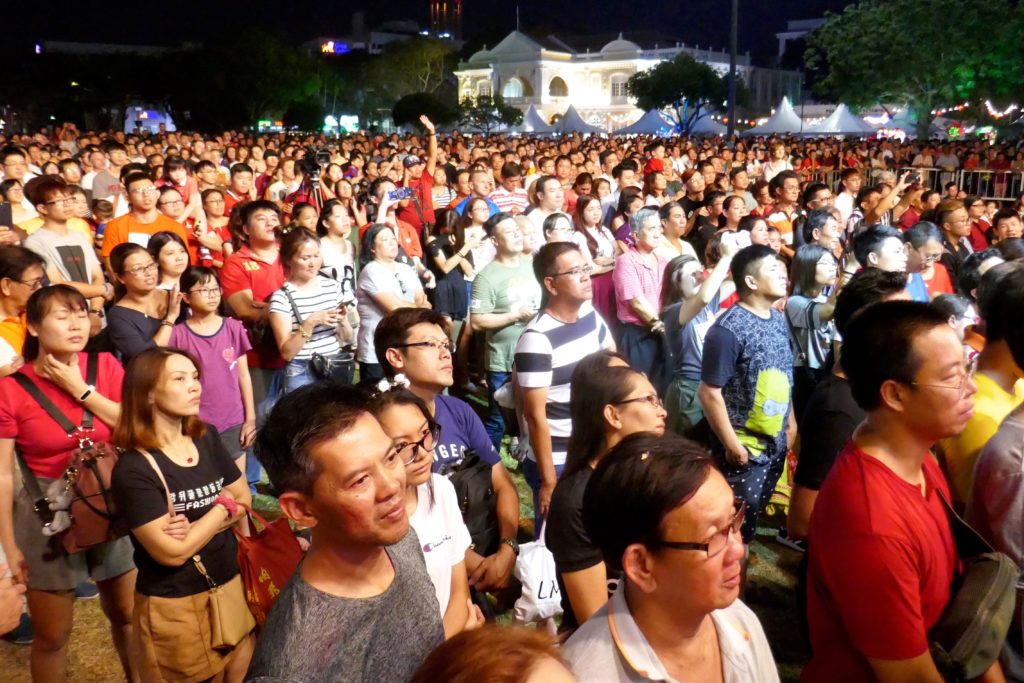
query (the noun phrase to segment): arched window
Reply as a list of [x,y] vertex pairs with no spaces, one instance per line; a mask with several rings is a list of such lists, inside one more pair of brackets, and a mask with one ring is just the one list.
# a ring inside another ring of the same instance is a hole
[[523,82],[519,78],[513,77],[506,82],[502,91],[502,96],[505,98],[520,98],[524,96]]
[[567,97],[569,93],[567,85],[563,79],[559,77],[554,77],[549,84],[549,96],[554,97]]

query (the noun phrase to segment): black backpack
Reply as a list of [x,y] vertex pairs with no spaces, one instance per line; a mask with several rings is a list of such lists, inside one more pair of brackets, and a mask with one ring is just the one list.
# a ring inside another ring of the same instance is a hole
[[496,503],[496,496],[492,483],[492,465],[482,461],[476,451],[471,449],[466,451],[463,458],[459,463],[443,468],[441,473],[453,484],[462,516],[471,536],[476,552],[482,556],[487,556],[496,552],[500,539],[500,533],[497,516]]

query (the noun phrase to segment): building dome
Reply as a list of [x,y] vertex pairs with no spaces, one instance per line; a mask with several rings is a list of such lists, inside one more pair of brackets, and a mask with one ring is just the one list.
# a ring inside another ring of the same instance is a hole
[[641,51],[641,47],[637,44],[631,41],[623,39],[621,32],[617,39],[611,41],[602,47],[600,51],[601,54],[620,53],[636,53]]

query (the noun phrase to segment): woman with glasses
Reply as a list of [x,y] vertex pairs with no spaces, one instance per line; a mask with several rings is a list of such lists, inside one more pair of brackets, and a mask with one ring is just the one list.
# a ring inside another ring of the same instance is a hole
[[[27,488],[15,488],[16,450],[44,493],[66,471],[73,451],[79,447],[78,434],[68,435],[14,377],[0,380],[0,539],[14,582],[28,585],[27,598],[35,632],[30,662],[33,681],[63,681],[67,679],[67,644],[73,625],[75,588],[89,578],[95,579],[120,665],[127,680],[138,680],[137,664],[133,655],[131,617],[135,570],[130,543],[125,537],[69,555],[59,537],[44,535],[42,520],[34,508],[35,501]],[[75,425],[82,425],[86,409],[93,415],[90,438],[97,442],[108,441],[120,413],[123,369],[109,353],[96,356],[96,379],[87,381],[89,361],[85,348],[90,328],[87,299],[65,284],[37,289],[24,306],[30,336],[25,346],[26,363],[19,371]],[[166,526],[157,532],[169,533]]]
[[607,600],[609,579],[617,576],[604,565],[600,552],[581,523],[584,492],[595,468],[607,452],[628,435],[638,432],[664,434],[666,413],[651,383],[640,373],[629,368],[621,355],[603,351],[587,356],[577,365],[571,379],[569,408],[572,422],[565,467],[555,487],[547,517],[546,543],[554,556],[564,612],[561,629],[570,632],[591,617]]
[[107,314],[110,340],[126,366],[138,353],[150,348],[167,346],[173,326],[183,318],[180,289],[175,285],[168,291],[157,288],[159,264],[146,249],[134,243],[123,243],[114,248],[110,255],[110,266],[119,284],[120,297]]
[[483,619],[471,601],[465,559],[466,552],[473,542],[461,514],[454,487],[444,475],[432,473],[434,447],[438,440],[439,427],[424,402],[399,383],[392,383],[391,388],[376,395],[369,406],[386,434],[393,440],[396,451],[406,470],[406,511],[423,549],[428,573],[434,586],[441,613],[446,639],[475,625]]
[[389,313],[398,308],[407,307],[431,308],[418,277],[411,266],[398,262],[398,242],[394,232],[388,225],[374,224],[363,235],[360,253],[361,270],[356,285],[357,308],[360,322],[357,347],[361,381],[381,379],[384,375],[376,355],[373,339],[378,323]]
[[745,507],[734,500],[730,486],[703,449],[681,437],[638,433],[625,438],[595,467],[583,499],[581,522],[610,569],[623,575],[611,598],[567,640],[561,651],[578,681],[629,681],[647,678],[666,680],[778,682],[779,678],[767,638],[756,615],[738,598],[742,585],[744,549],[739,530],[745,517]]
[[992,223],[986,214],[986,201],[978,196],[968,196],[962,201],[968,212],[968,218],[971,230],[968,239],[973,251],[982,251],[990,246],[988,235]]
[[913,292],[916,287],[915,281],[919,278],[923,281],[928,297],[932,299],[941,294],[952,294],[954,289],[947,270],[940,260],[943,253],[943,240],[942,233],[934,223],[919,221],[904,232],[903,237],[907,250],[907,269],[911,276],[909,288]]
[[252,383],[248,371],[247,352],[251,350],[251,344],[245,329],[241,322],[233,318],[225,318],[218,313],[222,300],[222,290],[213,269],[199,266],[188,269],[181,277],[181,292],[190,312],[188,319],[173,328],[168,346],[186,351],[199,360],[203,373],[201,379],[202,389],[199,418],[216,428],[222,444],[235,461],[241,471],[245,472],[245,450],[251,446],[256,433],[256,417]]
[[202,216],[202,204],[199,193],[197,180],[191,176],[189,163],[178,156],[169,156],[165,159],[162,169],[161,178],[155,183],[158,188],[171,188],[177,191],[182,204],[181,209],[182,215],[191,218],[196,219]]
[[321,275],[322,260],[320,252],[320,241],[315,234],[304,228],[296,226],[288,228],[281,242],[280,257],[285,269],[286,281],[270,300],[270,325],[281,356],[285,360],[283,392],[287,393],[317,380],[309,364],[315,353],[328,358],[339,355],[342,341],[351,343],[352,330],[348,323],[340,281]]
[[29,298],[36,291],[43,287],[46,279],[45,270],[45,260],[35,252],[20,246],[2,246],[0,250],[0,377],[12,374],[23,365],[22,354],[27,332],[24,315]]

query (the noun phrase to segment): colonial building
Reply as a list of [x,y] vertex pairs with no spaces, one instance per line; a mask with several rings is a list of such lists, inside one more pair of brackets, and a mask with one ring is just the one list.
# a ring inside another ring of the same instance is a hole
[[[552,35],[538,40],[518,31],[513,31],[494,47],[482,49],[460,64],[455,73],[458,79],[459,99],[499,93],[509,103],[525,111],[532,104],[546,121],[564,113],[571,102],[588,123],[610,131],[629,125],[643,114],[635,105],[635,100],[626,95],[626,83],[631,76],[685,52],[724,75],[729,71],[729,52],[699,48],[672,41],[658,43],[651,40],[652,36],[632,35],[636,41],[626,39],[622,36],[596,44],[592,38],[560,38]],[[757,87],[751,90],[753,108],[767,110],[786,94],[795,99],[800,87],[800,74],[796,72],[761,69],[751,66],[749,55],[739,55],[737,61],[738,76],[744,82]]]

